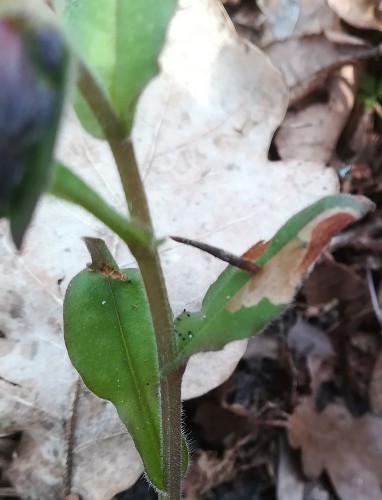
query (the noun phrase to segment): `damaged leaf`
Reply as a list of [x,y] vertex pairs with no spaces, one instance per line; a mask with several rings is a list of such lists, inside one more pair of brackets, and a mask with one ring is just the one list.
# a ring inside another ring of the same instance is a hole
[[229,266],[212,286],[207,293],[201,310],[195,313],[183,312],[176,320],[176,337],[178,348],[177,363],[181,362],[197,351],[218,349],[228,342],[247,337],[259,331],[272,319],[282,312],[291,301],[304,275],[315,261],[321,251],[334,235],[347,225],[357,220],[367,213],[373,206],[371,202],[365,198],[355,198],[348,195],[340,195],[325,198],[305,209],[288,221],[267,244],[261,243],[252,248],[245,256],[262,268],[252,276],[247,272]]

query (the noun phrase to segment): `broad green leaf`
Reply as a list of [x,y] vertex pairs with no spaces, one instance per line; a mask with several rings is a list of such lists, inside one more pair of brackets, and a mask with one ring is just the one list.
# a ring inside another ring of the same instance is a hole
[[228,266],[208,291],[204,299],[201,310],[195,313],[183,312],[175,321],[178,354],[174,366],[185,361],[191,355],[200,351],[220,349],[228,342],[244,338],[259,332],[266,324],[282,312],[293,299],[294,295],[302,280],[304,275],[333,236],[346,226],[362,217],[372,208],[373,204],[365,198],[346,195],[338,195],[324,198],[303,210],[288,221],[268,243],[259,242],[243,256],[262,267],[257,274],[253,275],[239,269]]
[[[158,72],[158,57],[163,45],[168,24],[175,11],[177,1],[172,0],[56,0],[56,4],[63,16],[64,21],[73,44],[101,87],[106,97],[125,128],[126,134],[130,133],[136,102],[143,88]],[[77,98],[76,109],[85,128],[94,135],[100,136],[100,129],[90,109],[82,98]]]
[[98,396],[111,401],[115,406],[121,419],[128,429],[143,460],[147,476],[156,488],[164,491],[165,487],[164,477],[161,468],[161,439],[159,381],[157,354],[154,333],[146,295],[139,271],[135,269],[125,269],[120,271],[124,279],[86,269],[78,274],[69,284],[64,303],[64,321],[65,341],[71,362],[80,374],[88,388]]
[[153,246],[157,244],[149,233],[137,222],[129,220],[117,212],[109,205],[81,179],[67,167],[57,161],[53,178],[49,187],[49,192],[53,195],[81,206],[100,220],[122,238],[128,245]]

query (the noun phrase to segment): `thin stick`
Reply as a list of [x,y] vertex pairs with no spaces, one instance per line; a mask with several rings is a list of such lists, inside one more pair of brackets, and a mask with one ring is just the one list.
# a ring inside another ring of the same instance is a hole
[[382,311],[378,301],[378,298],[376,292],[371,270],[369,266],[370,265],[367,265],[366,270],[366,272],[368,288],[372,304],[374,312],[379,323],[382,328]]
[[170,238],[177,242],[192,246],[212,255],[217,258],[226,262],[233,266],[241,269],[252,274],[257,274],[261,267],[250,261],[226,251],[210,245],[200,242],[186,238],[175,236],[170,236]]

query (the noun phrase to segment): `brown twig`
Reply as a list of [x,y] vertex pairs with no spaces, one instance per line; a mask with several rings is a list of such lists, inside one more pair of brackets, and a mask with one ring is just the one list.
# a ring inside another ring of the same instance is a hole
[[177,236],[170,236],[170,238],[177,242],[185,244],[199,249],[214,256],[215,257],[228,263],[233,266],[241,269],[252,274],[257,274],[261,267],[248,260],[216,247],[194,240]]

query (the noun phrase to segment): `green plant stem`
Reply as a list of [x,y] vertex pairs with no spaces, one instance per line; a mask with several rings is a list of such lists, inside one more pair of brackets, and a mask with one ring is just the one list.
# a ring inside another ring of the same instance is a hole
[[128,220],[109,205],[88,185],[73,172],[68,168],[57,162],[53,177],[48,188],[48,192],[57,197],[78,205],[86,210],[102,222],[121,238],[126,244],[131,245],[153,247],[157,244],[153,239],[151,233],[137,223]]
[[[131,139],[112,109],[99,86],[85,66],[81,65],[79,71],[79,87],[101,126],[113,153],[120,176],[131,217],[140,222],[153,234],[153,228],[145,192],[138,168]],[[159,256],[156,249],[133,244],[128,246],[137,261],[141,272],[149,302],[157,343],[159,366],[161,373],[164,366],[168,366],[174,358],[176,348],[172,333],[173,319],[169,303]],[[160,388],[161,396],[162,435],[163,441],[162,462],[166,477],[168,490],[160,497],[167,500],[176,500],[180,498],[182,471],[181,449],[182,445],[181,420],[181,371],[175,371],[161,378]]]

